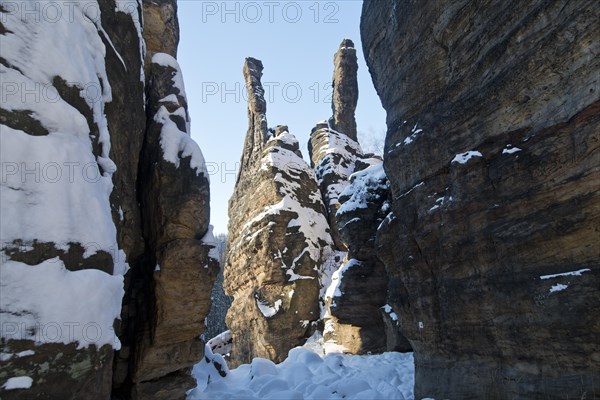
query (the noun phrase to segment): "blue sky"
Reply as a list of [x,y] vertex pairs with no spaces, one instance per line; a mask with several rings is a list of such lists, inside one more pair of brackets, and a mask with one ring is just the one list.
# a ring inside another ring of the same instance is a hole
[[366,148],[382,143],[386,128],[384,111],[374,89],[365,63],[360,40],[359,28],[362,0],[328,1],[218,1],[178,0],[178,12],[181,35],[178,54],[185,82],[192,124],[192,136],[199,144],[204,154],[211,177],[211,221],[217,233],[225,233],[227,229],[227,203],[232,193],[247,127],[247,107],[242,70],[245,56],[261,59],[264,66],[262,82],[266,89],[268,126],[286,124],[300,142],[304,157],[308,159],[306,147],[312,127],[319,121],[330,118],[331,112],[331,83],[333,71],[333,56],[343,38],[354,40],[359,60],[359,100],[356,114],[360,143]]

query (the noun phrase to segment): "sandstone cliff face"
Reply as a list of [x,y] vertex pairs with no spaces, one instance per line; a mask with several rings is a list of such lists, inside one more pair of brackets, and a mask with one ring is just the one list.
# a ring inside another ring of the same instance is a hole
[[104,1],[56,5],[64,18],[54,20],[30,14],[36,3],[2,4],[0,63],[3,84],[8,81],[15,90],[2,102],[0,113],[2,163],[15,167],[1,177],[2,259],[0,300],[2,365],[0,369],[0,387],[16,376],[30,376],[30,390],[0,390],[0,397],[8,399],[54,398],[69,399],[103,399],[112,398],[181,399],[194,384],[185,369],[201,358],[203,345],[196,339],[203,329],[202,321],[209,307],[209,292],[216,272],[209,256],[210,246],[202,240],[208,229],[208,182],[198,147],[190,140],[185,95],[175,60],[164,54],[144,69],[145,40],[153,42],[150,29],[142,38],[142,9],[138,1],[115,2]]
[[598,260],[599,192],[598,147],[600,120],[599,62],[600,8],[597,2],[557,3],[533,0],[486,3],[440,1],[424,3],[365,1],[361,25],[363,44],[371,74],[388,116],[384,166],[391,186],[392,210],[377,234],[378,256],[384,261],[390,278],[390,303],[415,351],[416,379],[415,396],[441,398],[578,398],[598,395],[600,353],[598,320],[600,275]]
[[[406,350],[411,348],[398,332],[396,321],[392,321],[384,310],[386,304],[387,274],[383,265],[376,255],[374,244],[377,227],[386,215],[388,191],[387,180],[383,171],[381,160],[364,154],[357,140],[354,112],[358,100],[356,51],[350,39],[344,39],[334,57],[334,94],[332,104],[334,114],[330,121],[318,123],[311,133],[309,147],[311,161],[327,211],[327,216],[336,250],[345,252],[347,257],[332,273],[332,281],[325,294],[326,309],[324,339],[329,343],[334,343],[348,352],[356,354],[388,350]],[[385,327],[384,321],[388,321],[389,329]]]
[[131,377],[134,384],[134,398],[144,399],[151,398],[171,399],[182,397],[186,389],[195,386],[188,370],[202,357],[204,345],[197,336],[205,330],[204,319],[210,310],[210,293],[219,268],[218,260],[210,255],[210,239],[204,237],[209,231],[209,184],[202,154],[189,135],[189,120],[182,76],[176,60],[166,53],[155,53],[148,69],[147,101],[146,112],[148,118],[140,165],[140,189],[144,235],[148,248],[148,261],[139,272],[140,279],[149,283],[149,287],[141,287],[140,295],[136,298],[138,328]]
[[389,211],[389,191],[388,182],[381,159],[368,159],[371,165],[353,174],[350,179],[350,184],[340,195],[341,206],[336,215],[342,240],[346,243],[349,250],[347,256],[348,260],[337,275],[338,280],[336,289],[338,293],[332,297],[330,312],[336,321],[336,341],[354,353],[393,351],[411,351],[411,347],[399,330],[398,322],[387,306],[387,294],[388,276],[384,265],[376,255],[375,240],[377,230]]
[[150,65],[153,57],[155,53],[165,53],[177,59],[177,49],[179,41],[179,27],[177,15],[177,4],[176,0],[143,0],[143,7],[144,35],[146,47],[146,66]]
[[347,250],[345,243],[341,240],[336,215],[340,206],[339,195],[348,186],[350,175],[356,170],[356,162],[362,155],[362,151],[358,142],[350,138],[344,133],[333,130],[327,122],[320,122],[312,130],[308,147],[311,159],[311,165],[314,169],[321,194],[326,207],[328,222],[331,228],[331,235],[337,249],[343,251]]
[[315,170],[316,176],[327,212],[327,217],[331,230],[331,235],[338,250],[347,250],[345,244],[340,240],[338,227],[335,215],[339,207],[339,195],[348,184],[349,178],[356,168],[356,160],[362,156],[362,151],[357,140],[356,123],[354,114],[358,99],[358,86],[357,77],[358,63],[353,42],[348,39],[344,39],[334,57],[333,93],[332,104],[333,115],[328,122],[320,122],[312,130],[308,146],[311,165]]
[[[127,272],[126,256],[135,257],[143,252],[143,242],[137,234],[130,235],[133,226],[140,226],[135,193],[138,154],[124,156],[123,148],[141,146],[144,121],[141,39],[137,15],[103,2],[90,2],[85,9],[79,5],[56,4],[64,18],[49,20],[42,15],[23,17],[26,7],[35,10],[35,3],[2,3],[0,60],[3,85],[12,85],[12,96],[3,99],[0,110],[1,164],[16,166],[11,175],[3,175],[1,183],[1,234],[2,246],[0,304],[2,365],[0,369],[0,386],[19,376],[31,377],[31,388],[27,390],[0,390],[2,399],[60,398],[69,399],[105,399],[111,396],[113,350],[122,347],[116,336],[123,292],[123,275]],[[122,137],[114,132],[132,132],[132,136]],[[127,220],[117,223],[125,212]],[[68,31],[73,36],[60,36]]]
[[233,337],[232,364],[248,363],[255,357],[264,357],[280,363],[291,348],[302,344],[314,329],[313,324],[319,319],[320,267],[329,257],[332,243],[323,205],[313,172],[302,158],[297,140],[287,131],[287,127],[279,126],[270,137],[267,129],[266,108],[261,81],[263,66],[259,60],[247,58],[243,70],[249,95],[248,116],[249,124],[239,176],[229,207],[228,253],[224,274],[225,293],[235,298],[225,319]]
[[357,140],[357,130],[355,116],[354,114],[356,109],[358,98],[358,84],[357,77],[358,65],[355,46],[353,42],[348,39],[344,39],[334,57],[334,66],[332,107],[333,115],[330,120],[333,129],[344,133],[350,138],[355,141]]

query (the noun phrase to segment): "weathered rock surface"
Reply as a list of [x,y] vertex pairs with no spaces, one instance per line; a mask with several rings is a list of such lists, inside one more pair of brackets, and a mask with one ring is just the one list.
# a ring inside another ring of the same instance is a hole
[[[21,390],[2,391],[2,399],[29,400],[38,399],[53,400],[58,398],[73,399],[110,399],[113,351],[112,346],[105,346],[99,350],[94,347],[86,349],[78,349],[76,344],[68,344],[48,343],[33,347],[30,341],[10,340],[2,349],[3,358],[0,373],[0,379],[4,381],[13,376],[25,376],[33,378],[32,388]],[[70,386],[65,388],[66,376]]]
[[[116,336],[127,254],[133,259],[143,253],[143,240],[139,235],[139,214],[135,192],[138,152],[124,154],[124,148],[141,148],[145,120],[142,79],[141,37],[133,16],[106,2],[88,2],[85,10],[81,4],[56,4],[64,18],[53,21],[35,15],[35,3],[3,3],[1,7],[0,60],[4,95],[5,84],[13,85],[12,97],[3,97],[0,114],[1,158],[4,166],[12,163],[20,168],[11,176],[2,174],[0,208],[2,250],[0,302],[0,352],[11,357],[0,366],[0,387],[12,377],[26,375],[32,379],[31,390],[0,390],[2,399],[24,398],[105,399],[110,397],[114,348],[120,348]],[[34,12],[24,19],[24,7]],[[126,222],[113,223],[126,213]],[[131,135],[109,135],[115,132],[131,132]],[[51,175],[42,172],[50,166],[54,169]],[[31,175],[20,175],[26,170],[32,171]]]
[[344,39],[334,57],[333,95],[332,100],[333,115],[328,122],[324,121],[317,124],[312,130],[308,147],[311,164],[315,171],[320,190],[327,210],[327,218],[331,228],[331,235],[338,250],[347,250],[345,244],[340,240],[337,222],[335,215],[339,207],[339,195],[348,184],[350,175],[356,170],[356,160],[364,155],[357,140],[356,123],[354,114],[358,99],[358,86],[357,77],[358,63],[353,42],[348,39]]
[[[334,95],[332,103],[334,114],[330,121],[318,123],[311,133],[309,147],[311,161],[327,211],[327,215],[336,249],[347,252],[347,258],[343,265],[337,265],[332,277],[332,283],[324,297],[327,307],[324,337],[327,342],[334,342],[349,352],[357,354],[384,351],[387,347],[386,330],[383,322],[389,316],[382,311],[385,304],[388,278],[382,262],[377,258],[374,246],[376,230],[384,216],[388,194],[387,180],[383,171],[381,159],[364,154],[356,138],[356,124],[354,114],[358,98],[356,52],[351,41],[345,38],[334,58]],[[390,342],[402,342],[397,329],[387,329],[388,333],[396,338]],[[392,345],[390,349],[406,351],[409,347],[404,339],[404,346]],[[396,326],[395,322],[389,321],[390,328]]]
[[[172,42],[177,43],[177,38],[165,41],[163,49],[155,47],[150,66],[146,66],[146,110],[147,120],[143,147],[141,152],[139,186],[144,236],[147,247],[145,263],[133,278],[143,284],[134,283],[132,291],[138,291],[135,301],[135,346],[130,365],[130,378],[133,384],[132,399],[163,399],[184,398],[185,391],[195,385],[190,373],[190,368],[202,358],[204,344],[198,337],[205,329],[204,320],[210,309],[210,293],[219,269],[218,260],[209,254],[212,248],[211,240],[202,239],[209,231],[209,183],[202,153],[190,136],[190,124],[182,74],[175,58],[159,50],[173,52]],[[144,35],[150,35],[150,41],[155,40],[152,29]],[[161,7],[170,6],[164,2]],[[175,8],[175,1],[170,7]]]
[[290,349],[303,343],[312,333],[313,325],[319,318],[320,268],[329,257],[332,244],[324,208],[313,172],[302,158],[297,140],[283,127],[276,128],[269,138],[266,117],[266,108],[261,81],[263,66],[259,60],[247,58],[243,70],[249,97],[248,114],[249,124],[240,171],[234,192],[229,204],[228,254],[224,274],[224,286],[226,293],[234,298],[226,318],[233,340],[231,366],[249,362],[255,357],[267,358],[277,362],[283,361]]
[[143,230],[148,248],[144,268],[139,269],[139,283],[132,288],[131,293],[139,293],[135,299],[135,312],[130,315],[136,325],[134,353],[130,362],[130,379],[133,383],[132,398],[172,399],[184,397],[186,390],[195,385],[189,369],[203,357],[204,344],[198,338],[205,328],[204,321],[210,309],[210,293],[219,268],[218,257],[211,252],[215,244],[209,224],[209,185],[208,176],[200,150],[190,137],[190,123],[182,74],[175,58],[179,39],[176,0],[144,1],[144,38],[147,45],[146,72],[146,108],[147,124],[140,165],[141,206],[144,223]]
[[375,240],[377,229],[389,211],[389,191],[388,182],[380,159],[370,159],[370,166],[353,174],[350,179],[350,184],[340,195],[341,206],[336,216],[340,229],[341,239],[347,244],[348,252],[347,257],[349,261],[343,266],[337,276],[338,280],[337,287],[338,295],[333,297],[330,306],[330,313],[335,320],[335,328],[336,342],[347,348],[353,353],[381,352],[386,351],[411,351],[410,345],[399,332],[397,319],[391,318],[386,306],[388,277],[384,264],[376,257]]
[[152,58],[155,53],[166,53],[177,59],[177,49],[179,41],[179,27],[177,15],[177,4],[176,0],[143,0],[143,9],[144,35],[146,46],[146,65],[150,65]]
[[[217,270],[208,239],[208,179],[200,150],[189,136],[189,121],[181,74],[174,58],[163,52],[175,53],[178,39],[175,1],[143,2],[149,15],[162,6],[161,23],[169,29],[147,27],[142,34],[140,3],[103,0],[78,4],[55,4],[66,18],[55,21],[23,17],[25,3],[3,3],[0,29],[2,81],[14,84],[15,93],[1,104],[0,123],[2,161],[18,167],[0,181],[2,229],[0,327],[2,362],[0,369],[0,387],[11,377],[26,375],[32,378],[31,390],[0,390],[2,399],[109,399],[147,399],[184,399],[186,391],[195,385],[188,368],[202,357],[204,344],[198,340],[210,303],[210,292]],[[145,40],[152,53],[143,78]],[[33,172],[22,176],[21,167]],[[25,97],[20,89],[32,92]]]
[[377,90],[387,113],[385,168],[391,186],[392,211],[377,234],[377,250],[390,276],[390,300],[404,333],[414,347],[416,372],[415,396],[441,398],[594,398],[600,393],[599,296],[600,282],[598,228],[600,224],[599,159],[600,105],[599,2],[562,3],[531,0],[499,2],[440,1],[425,3],[365,1],[361,24],[364,51]]
[[346,245],[341,239],[336,214],[340,206],[339,195],[348,186],[350,176],[356,169],[356,162],[362,155],[362,151],[358,142],[348,137],[345,133],[336,131],[330,128],[329,124],[325,122],[320,122],[312,130],[308,147],[311,160],[311,165],[314,169],[321,194],[327,210],[327,217],[331,230],[331,235],[338,250],[347,251]]
[[333,129],[344,133],[350,138],[355,141],[357,140],[357,129],[356,125],[355,114],[358,98],[358,84],[357,77],[358,65],[355,46],[353,42],[348,39],[344,39],[334,57],[333,93],[332,104],[333,115],[330,121]]

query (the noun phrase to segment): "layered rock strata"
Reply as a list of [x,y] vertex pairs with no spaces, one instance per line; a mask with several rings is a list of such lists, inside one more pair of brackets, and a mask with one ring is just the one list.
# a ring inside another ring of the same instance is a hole
[[[0,397],[8,399],[54,398],[67,399],[184,399],[186,391],[195,385],[187,369],[202,357],[203,345],[198,339],[210,303],[209,292],[216,273],[208,237],[208,181],[199,147],[189,138],[189,121],[181,74],[175,60],[156,47],[144,74],[145,42],[157,43],[150,28],[142,37],[142,4],[136,1],[103,1],[52,5],[64,17],[54,21],[32,13],[43,10],[43,3],[3,3],[0,7],[0,63],[4,96],[0,110],[0,133],[2,138],[1,225],[2,250],[0,304],[2,365],[0,369]],[[6,164],[16,168],[5,171]]]
[[[334,57],[334,94],[332,104],[334,114],[330,121],[317,124],[310,136],[309,149],[311,161],[327,211],[327,215],[336,249],[347,252],[345,262],[335,266],[335,270],[330,272],[331,282],[324,296],[326,305],[324,338],[327,342],[336,344],[348,352],[357,354],[383,351],[387,349],[406,350],[410,348],[398,332],[396,324],[385,311],[388,274],[376,255],[374,244],[377,227],[385,216],[388,187],[381,159],[364,154],[357,140],[354,111],[358,100],[356,51],[351,40],[344,39]],[[386,335],[385,319],[389,327]],[[399,343],[387,345],[387,335],[390,343]]]
[[318,123],[312,130],[308,147],[311,164],[315,171],[327,212],[327,216],[334,242],[338,250],[347,250],[345,245],[339,237],[339,231],[335,215],[339,206],[338,196],[348,184],[350,175],[355,171],[356,160],[363,155],[357,140],[356,123],[354,114],[358,99],[358,84],[357,77],[358,63],[353,42],[348,39],[344,39],[334,57],[333,93],[332,104],[333,115],[329,120]]
[[378,159],[370,159],[370,166],[353,174],[350,179],[350,184],[340,195],[341,206],[336,215],[342,240],[346,243],[348,248],[347,261],[336,274],[337,279],[330,306],[330,313],[335,319],[335,331],[336,341],[354,353],[393,351],[411,351],[411,347],[399,330],[398,319],[390,310],[390,306],[386,304],[388,277],[385,267],[376,255],[375,241],[377,230],[389,211],[389,188],[382,161]]
[[364,50],[374,82],[388,116],[384,165],[391,187],[392,210],[377,235],[377,248],[390,276],[390,301],[403,330],[415,350],[415,397],[476,399],[481,398],[584,398],[600,394],[600,357],[598,316],[600,277],[597,228],[600,224],[599,160],[600,104],[599,75],[600,6],[594,1],[561,3],[532,0],[489,3],[439,1],[427,3],[365,1],[360,25]]
[[149,285],[140,288],[142,296],[137,297],[137,329],[132,375],[135,398],[176,398],[182,396],[181,387],[194,388],[194,381],[188,370],[202,358],[204,343],[197,337],[205,330],[204,321],[210,310],[210,294],[219,269],[218,259],[210,253],[214,241],[209,230],[209,184],[202,154],[189,135],[189,120],[183,82],[177,60],[165,53],[155,53],[148,71],[147,101],[146,112],[148,116],[140,166],[142,173],[140,179],[141,211],[144,223],[143,230],[148,250],[145,268],[139,271],[141,280]]
[[249,125],[236,186],[229,204],[228,254],[224,274],[224,285],[226,293],[234,298],[226,318],[233,339],[231,364],[249,363],[255,356],[281,362],[291,348],[302,344],[310,336],[319,317],[320,268],[329,257],[332,243],[323,205],[313,171],[302,158],[297,140],[283,125],[268,133],[266,117],[266,106],[261,81],[263,66],[259,60],[247,58],[243,70],[249,95],[248,110]]
[[349,39],[344,39],[334,57],[334,66],[332,108],[333,114],[330,120],[331,127],[337,131],[343,132],[352,140],[357,141],[357,127],[355,118],[355,114],[358,98],[358,82],[357,78],[358,64],[354,43]]
[[[41,16],[41,2],[1,4],[0,9],[0,62],[3,98],[0,111],[1,156],[3,168],[0,208],[2,249],[0,295],[0,327],[2,362],[0,369],[0,396],[4,399],[56,398],[69,399],[105,399],[111,397],[113,352],[123,346],[118,339],[123,282],[129,264],[145,250],[139,230],[140,219],[135,190],[137,167],[145,122],[142,67],[141,30],[136,13],[102,2],[79,4],[55,3],[55,8],[64,18],[50,20]],[[9,174],[4,172],[6,165],[17,167]],[[123,154],[127,148],[139,149],[133,154]],[[115,132],[131,132],[131,135],[119,135]],[[127,212],[127,221],[119,217]],[[7,390],[14,385],[22,389]]]
[[356,170],[356,162],[362,155],[362,151],[357,141],[350,138],[345,133],[336,131],[330,127],[329,123],[323,121],[317,124],[312,130],[308,147],[311,160],[311,165],[314,169],[321,194],[326,208],[328,222],[331,228],[331,234],[337,250],[347,251],[346,244],[341,240],[336,214],[340,206],[339,195],[349,184],[350,175]]

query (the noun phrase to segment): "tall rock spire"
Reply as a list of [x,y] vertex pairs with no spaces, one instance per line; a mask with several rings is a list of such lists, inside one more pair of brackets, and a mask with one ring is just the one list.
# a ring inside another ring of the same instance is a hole
[[[1,216],[0,251],[1,290],[0,326],[0,398],[5,399],[39,398],[104,400],[109,398],[154,400],[181,399],[196,383],[189,369],[203,358],[204,344],[199,340],[210,305],[210,293],[219,265],[213,257],[209,224],[209,182],[200,147],[192,140],[183,79],[175,56],[179,36],[175,0],[113,1],[95,0],[70,4],[55,2],[53,10],[66,18],[26,20],[21,17],[28,5],[3,2],[0,11],[1,72],[3,87],[5,80],[15,86],[51,89],[54,95],[21,97],[18,91],[3,96],[0,113],[0,158],[3,164],[25,167],[54,165],[51,182],[39,173],[22,177],[18,169],[3,175],[0,191]],[[32,386],[25,390],[7,390],[6,378],[26,376]],[[43,326],[55,327],[49,336]]]
[[358,88],[357,75],[358,65],[356,53],[352,40],[348,39],[344,39],[334,57],[333,94],[332,107],[333,115],[330,121],[330,125],[336,130],[344,133],[353,140],[357,141],[357,131],[355,117],[354,113],[356,109],[358,98]]
[[242,156],[240,174],[251,166],[254,160],[259,157],[267,138],[266,102],[264,98],[264,89],[261,82],[263,67],[261,60],[249,57],[245,61],[243,68],[243,75],[246,83],[246,87],[248,95],[248,128]]
[[397,326],[387,312],[386,297],[388,278],[384,265],[377,259],[374,246],[377,229],[387,212],[388,187],[381,158],[370,154],[364,154],[357,140],[356,122],[354,117],[358,96],[356,51],[352,40],[344,39],[334,57],[334,93],[332,102],[333,116],[327,121],[319,122],[312,130],[308,147],[311,161],[325,206],[335,250],[346,253],[346,258],[343,263],[338,263],[331,274],[331,283],[324,294],[323,301],[326,305],[324,340],[341,346],[348,352],[356,354],[388,350],[399,351],[410,350],[410,346],[398,331]]
[[356,160],[364,156],[357,139],[357,132],[354,114],[357,105],[358,95],[357,72],[358,67],[356,53],[353,42],[349,39],[343,39],[334,57],[333,92],[332,106],[333,114],[328,121],[319,122],[312,130],[308,146],[311,164],[315,170],[316,175],[327,211],[328,220],[332,231],[332,237],[337,249],[346,250],[345,244],[341,241],[335,215],[339,206],[338,196],[348,184],[350,175],[356,170]]
[[313,171],[302,158],[298,142],[285,126],[278,126],[268,135],[266,117],[266,105],[260,80],[263,67],[259,60],[247,57],[243,70],[248,92],[248,113],[249,125],[241,162],[241,168],[234,191],[229,203],[229,225],[227,258],[224,271],[224,290],[234,298],[226,318],[233,340],[230,366],[251,362],[254,357],[267,358],[277,362],[283,361],[291,348],[302,345],[313,332],[320,316],[319,295],[322,285],[321,268],[330,257],[332,242],[322,200]]

